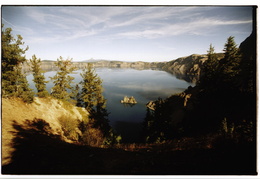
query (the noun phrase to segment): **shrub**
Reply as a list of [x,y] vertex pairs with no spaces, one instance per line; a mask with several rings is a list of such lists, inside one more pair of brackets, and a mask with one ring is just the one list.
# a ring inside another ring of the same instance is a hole
[[69,139],[76,141],[78,141],[80,136],[80,132],[78,128],[79,122],[79,120],[75,119],[73,119],[70,115],[68,116],[62,115],[64,116],[59,117],[58,119],[64,133],[64,136],[68,138]]
[[82,141],[84,144],[89,145],[93,147],[99,147],[103,145],[104,141],[104,137],[102,131],[96,128],[92,128],[88,127],[83,134]]

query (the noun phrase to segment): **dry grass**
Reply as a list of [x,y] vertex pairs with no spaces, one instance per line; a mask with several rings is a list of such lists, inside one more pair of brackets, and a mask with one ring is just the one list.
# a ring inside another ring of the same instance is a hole
[[14,121],[19,124],[23,124],[27,120],[33,120],[36,118],[40,119],[44,119],[48,124],[49,122],[53,134],[59,135],[63,136],[61,137],[68,142],[70,142],[63,134],[62,127],[58,119],[63,116],[71,116],[71,120],[80,120],[84,119],[88,116],[88,112],[80,109],[72,105],[67,104],[65,109],[63,105],[63,102],[56,99],[50,97],[46,98],[38,98],[36,97],[33,103],[29,104],[24,103],[22,100],[16,98],[10,99],[2,98],[2,164],[6,164],[10,162],[8,158],[9,158],[14,149],[12,148],[11,143],[14,137],[12,132],[16,132],[12,125]]

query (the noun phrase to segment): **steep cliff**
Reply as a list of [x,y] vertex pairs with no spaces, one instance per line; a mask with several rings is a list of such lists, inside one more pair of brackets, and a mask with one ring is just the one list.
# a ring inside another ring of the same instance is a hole
[[[191,55],[186,57],[182,57],[171,61],[162,66],[162,69],[176,75],[177,78],[183,79],[186,81],[190,82],[195,83],[198,81],[201,74],[202,70],[203,63],[207,60],[207,55],[203,55],[193,54]],[[223,54],[219,53],[220,54],[217,54],[219,59],[223,57]]]

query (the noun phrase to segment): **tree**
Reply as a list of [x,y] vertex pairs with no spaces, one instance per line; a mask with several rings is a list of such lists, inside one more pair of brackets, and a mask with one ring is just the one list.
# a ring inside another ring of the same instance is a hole
[[16,68],[15,71],[17,77],[16,82],[16,88],[15,97],[17,97],[21,98],[24,102],[28,103],[32,103],[34,99],[34,94],[33,90],[29,88],[29,84],[24,73],[23,75],[21,71],[22,70],[20,66]]
[[213,46],[210,43],[210,48],[209,48],[207,56],[208,58],[204,63],[202,70],[202,76],[200,78],[199,84],[203,86],[210,86],[215,83],[218,77],[218,73],[219,63],[218,59]]
[[76,84],[74,92],[75,93],[74,97],[75,95],[76,106],[81,107],[83,102],[81,98],[80,88],[79,84]]
[[46,83],[48,83],[48,81],[45,81],[45,78],[43,74],[40,66],[41,64],[41,59],[36,59],[38,58],[34,55],[33,55],[31,60],[30,58],[30,66],[33,73],[34,78],[33,80],[35,84],[36,90],[37,88],[37,93],[38,97],[46,97],[48,95],[48,91],[46,89]]
[[90,117],[94,119],[94,127],[99,128],[100,128],[103,133],[105,137],[109,137],[111,133],[110,131],[111,127],[109,125],[108,116],[109,114],[106,109],[106,100],[103,95],[102,93],[103,93],[102,81],[93,68],[92,64],[89,63],[86,69],[83,70],[83,74],[82,72],[81,75],[83,79],[80,83],[82,86],[81,96],[80,99],[82,100],[83,108],[84,106],[89,113],[90,113]]
[[1,45],[2,45],[1,51],[2,55],[1,57],[2,83],[2,91],[3,97],[19,97],[23,99],[24,101],[29,103],[33,101],[33,93],[29,86],[28,82],[25,76],[22,72],[22,65],[26,60],[25,56],[22,55],[28,50],[28,46],[24,49],[20,47],[24,45],[24,44],[22,36],[18,35],[16,40],[11,33],[13,29],[9,28],[3,29],[4,25],[2,25]]
[[53,80],[54,86],[51,90],[51,95],[54,97],[58,99],[69,100],[72,98],[73,98],[73,88],[71,85],[73,79],[75,79],[68,74],[72,73],[75,69],[72,65],[71,59],[64,60],[62,57],[59,57],[55,63],[55,64],[58,68],[57,74],[53,77],[51,77],[51,80]]
[[84,79],[79,83],[82,85],[82,89],[81,98],[83,102],[83,107],[85,107],[87,111],[92,112],[90,111],[94,110],[98,103],[98,93],[102,93],[102,87],[100,86],[102,82],[95,72],[95,71],[92,66],[92,64],[88,64],[87,68],[85,68],[81,74],[81,77]]
[[227,82],[234,81],[235,77],[239,74],[240,70],[239,68],[239,64],[241,60],[241,55],[239,49],[236,44],[233,36],[230,36],[227,40],[227,41],[224,47],[224,57],[220,62],[221,68],[221,72],[224,76],[223,82]]
[[142,124],[143,126],[142,134],[143,140],[143,141],[147,143],[151,142],[151,137],[153,132],[154,132],[156,131],[152,130],[154,119],[154,117],[152,113],[151,108],[150,110],[147,106],[146,111],[146,115]]

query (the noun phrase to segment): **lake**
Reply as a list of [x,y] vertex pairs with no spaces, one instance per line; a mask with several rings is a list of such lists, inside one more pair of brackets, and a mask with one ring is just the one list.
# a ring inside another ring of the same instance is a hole
[[[103,94],[107,100],[107,109],[109,113],[109,118],[110,124],[117,132],[121,134],[124,142],[139,142],[139,136],[144,118],[146,114],[146,103],[152,100],[156,100],[159,97],[164,99],[175,93],[183,92],[189,85],[193,86],[194,84],[178,79],[173,75],[164,71],[154,70],[150,69],[146,70],[139,70],[127,68],[97,68],[96,72],[103,81],[102,86],[103,84],[104,92]],[[119,103],[125,96],[134,96],[137,101],[137,104],[131,106],[129,105]],[[48,77],[52,77],[57,73],[54,71],[44,73],[46,80],[50,80],[47,86],[48,92],[53,86],[53,84]],[[79,83],[82,79],[80,74],[83,70],[79,70],[70,76],[75,77],[74,84]],[[32,89],[36,90],[36,89],[32,80],[33,78],[32,73],[26,77]]]

